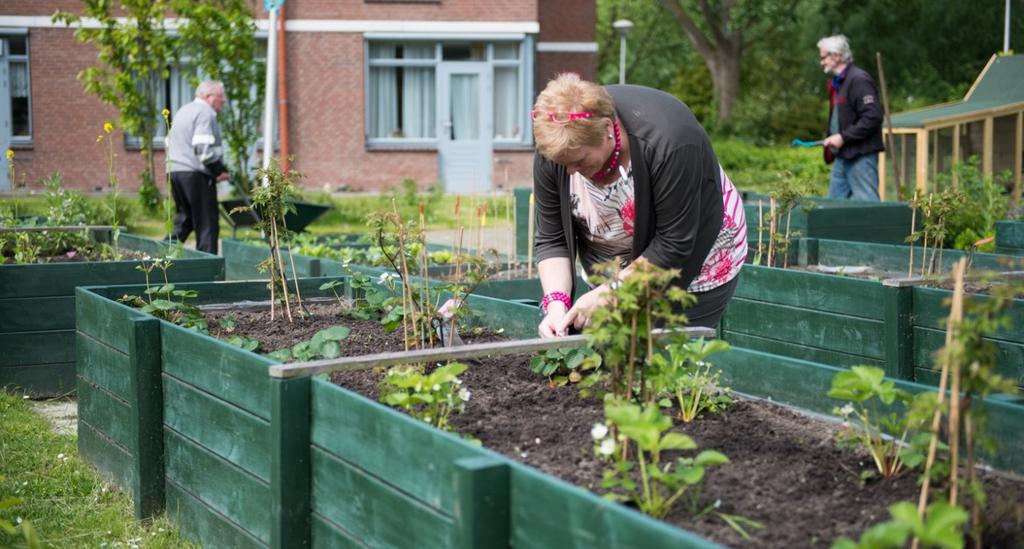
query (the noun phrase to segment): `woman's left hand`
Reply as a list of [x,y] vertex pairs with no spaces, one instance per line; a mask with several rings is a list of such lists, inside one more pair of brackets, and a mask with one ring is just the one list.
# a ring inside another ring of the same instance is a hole
[[601,285],[588,292],[579,298],[565,315],[557,327],[561,331],[565,331],[572,327],[579,330],[590,326],[593,311],[596,307],[605,303],[608,290],[607,285]]

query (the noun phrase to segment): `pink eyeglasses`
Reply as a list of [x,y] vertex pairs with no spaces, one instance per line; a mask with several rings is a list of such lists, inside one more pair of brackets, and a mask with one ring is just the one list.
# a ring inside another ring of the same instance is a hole
[[531,119],[535,122],[541,119],[547,118],[553,122],[560,124],[566,124],[571,121],[579,119],[584,119],[591,118],[592,114],[588,112],[579,112],[547,111],[533,110],[531,113]]

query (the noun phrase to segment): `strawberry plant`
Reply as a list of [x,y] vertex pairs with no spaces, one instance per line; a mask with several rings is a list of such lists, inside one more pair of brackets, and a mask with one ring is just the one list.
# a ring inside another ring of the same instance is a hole
[[425,373],[424,368],[410,365],[398,366],[389,369],[383,381],[380,398],[381,402],[400,409],[425,422],[447,431],[452,430],[448,420],[451,413],[462,412],[471,395],[469,390],[461,387],[462,381],[457,377],[469,367],[465,364],[453,362],[443,366],[439,366],[429,373]]

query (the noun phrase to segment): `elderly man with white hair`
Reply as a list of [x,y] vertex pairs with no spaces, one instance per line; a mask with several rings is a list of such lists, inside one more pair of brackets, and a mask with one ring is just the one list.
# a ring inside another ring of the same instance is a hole
[[175,203],[176,215],[171,238],[183,242],[195,231],[197,240],[196,249],[213,254],[218,254],[219,229],[216,182],[231,178],[223,162],[223,150],[220,128],[216,117],[223,107],[226,99],[223,84],[218,81],[209,80],[203,82],[197,87],[195,100],[183,106],[174,114],[167,142],[167,171],[170,176],[171,193]]
[[853,64],[853,57],[847,38],[841,34],[823,38],[818,41],[819,61],[825,73],[834,76],[829,82],[830,109],[827,136],[823,142],[826,162],[833,163],[830,187],[830,198],[869,200],[878,201],[878,152],[883,151],[882,130],[883,115],[875,82],[870,74]]

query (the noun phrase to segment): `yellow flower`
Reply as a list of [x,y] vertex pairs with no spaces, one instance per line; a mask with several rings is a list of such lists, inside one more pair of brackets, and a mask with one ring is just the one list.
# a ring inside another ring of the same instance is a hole
[[103,125],[103,129],[105,133],[110,134],[113,130],[113,125],[109,121],[105,121]]
[[6,158],[9,160],[13,160],[15,155],[14,151],[12,149],[8,149],[6,152]]
[[98,135],[98,136],[96,139],[96,143],[98,143],[102,141],[104,139],[104,135],[100,134],[102,135]]
[[163,109],[162,109],[161,113],[164,119],[166,120],[169,118],[170,114],[170,113],[169,109],[165,108]]

